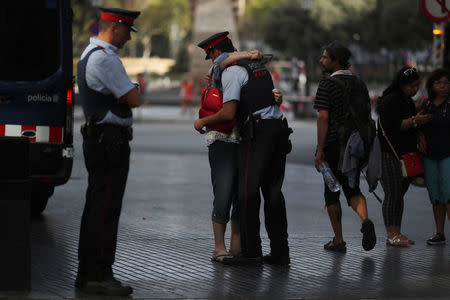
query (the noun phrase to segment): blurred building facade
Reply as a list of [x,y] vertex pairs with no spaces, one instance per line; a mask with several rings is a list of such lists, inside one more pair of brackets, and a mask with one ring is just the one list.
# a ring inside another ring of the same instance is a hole
[[190,60],[190,75],[194,81],[197,94],[200,90],[200,82],[208,71],[211,64],[211,60],[205,60],[205,54],[203,50],[196,46],[201,41],[218,32],[229,31],[230,33],[229,37],[233,40],[234,46],[239,49],[238,25],[243,17],[247,0],[190,0],[190,5],[192,21],[192,42],[188,48]]

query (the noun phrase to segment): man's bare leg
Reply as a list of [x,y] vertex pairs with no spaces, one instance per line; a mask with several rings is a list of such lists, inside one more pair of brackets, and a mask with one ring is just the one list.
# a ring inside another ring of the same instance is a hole
[[329,217],[335,236],[335,242],[339,244],[343,242],[342,225],[341,220],[342,216],[342,212],[341,208],[340,203],[339,203],[327,206],[327,210]]
[[365,197],[362,195],[355,195],[357,196],[353,196],[350,200],[350,204],[354,211],[357,213],[361,220],[361,223],[368,218],[368,215],[366,201]]

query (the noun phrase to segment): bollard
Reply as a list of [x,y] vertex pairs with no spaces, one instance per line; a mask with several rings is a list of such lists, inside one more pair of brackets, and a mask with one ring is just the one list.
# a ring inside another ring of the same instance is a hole
[[27,138],[11,137],[1,137],[0,140],[0,290],[7,291],[21,291],[30,289],[30,280],[31,276],[30,265],[30,193],[31,185],[29,179],[29,142]]

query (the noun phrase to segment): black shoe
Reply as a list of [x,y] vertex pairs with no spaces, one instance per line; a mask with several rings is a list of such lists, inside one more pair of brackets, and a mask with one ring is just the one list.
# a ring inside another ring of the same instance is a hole
[[376,236],[373,222],[369,219],[365,219],[362,224],[361,231],[363,233],[362,246],[366,251],[372,250],[375,247],[376,243]]
[[78,289],[85,293],[90,294],[96,294],[112,296],[126,296],[134,292],[130,286],[125,286],[119,281],[113,278],[107,280],[101,281],[83,281],[76,279],[75,285]]
[[222,263],[226,265],[243,266],[258,266],[262,264],[263,260],[262,256],[252,257],[247,257],[240,254],[238,255],[234,255],[230,257],[225,257],[222,259]]
[[276,256],[272,256],[272,254],[268,254],[263,257],[263,260],[265,264],[279,265],[284,266],[288,266],[290,263],[290,257],[287,255]]
[[446,241],[446,239],[444,234],[436,233],[436,234],[427,240],[427,244],[430,245],[444,245]]
[[324,249],[328,251],[338,252],[342,253],[346,253],[346,242],[337,243],[335,242],[335,238],[332,238],[334,239],[328,242],[328,243],[324,245]]

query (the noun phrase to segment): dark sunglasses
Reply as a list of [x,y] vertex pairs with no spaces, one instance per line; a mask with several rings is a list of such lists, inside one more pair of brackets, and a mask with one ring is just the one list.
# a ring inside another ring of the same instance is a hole
[[418,72],[418,70],[414,67],[410,67],[403,71],[403,73],[405,76],[409,76],[413,74]]

